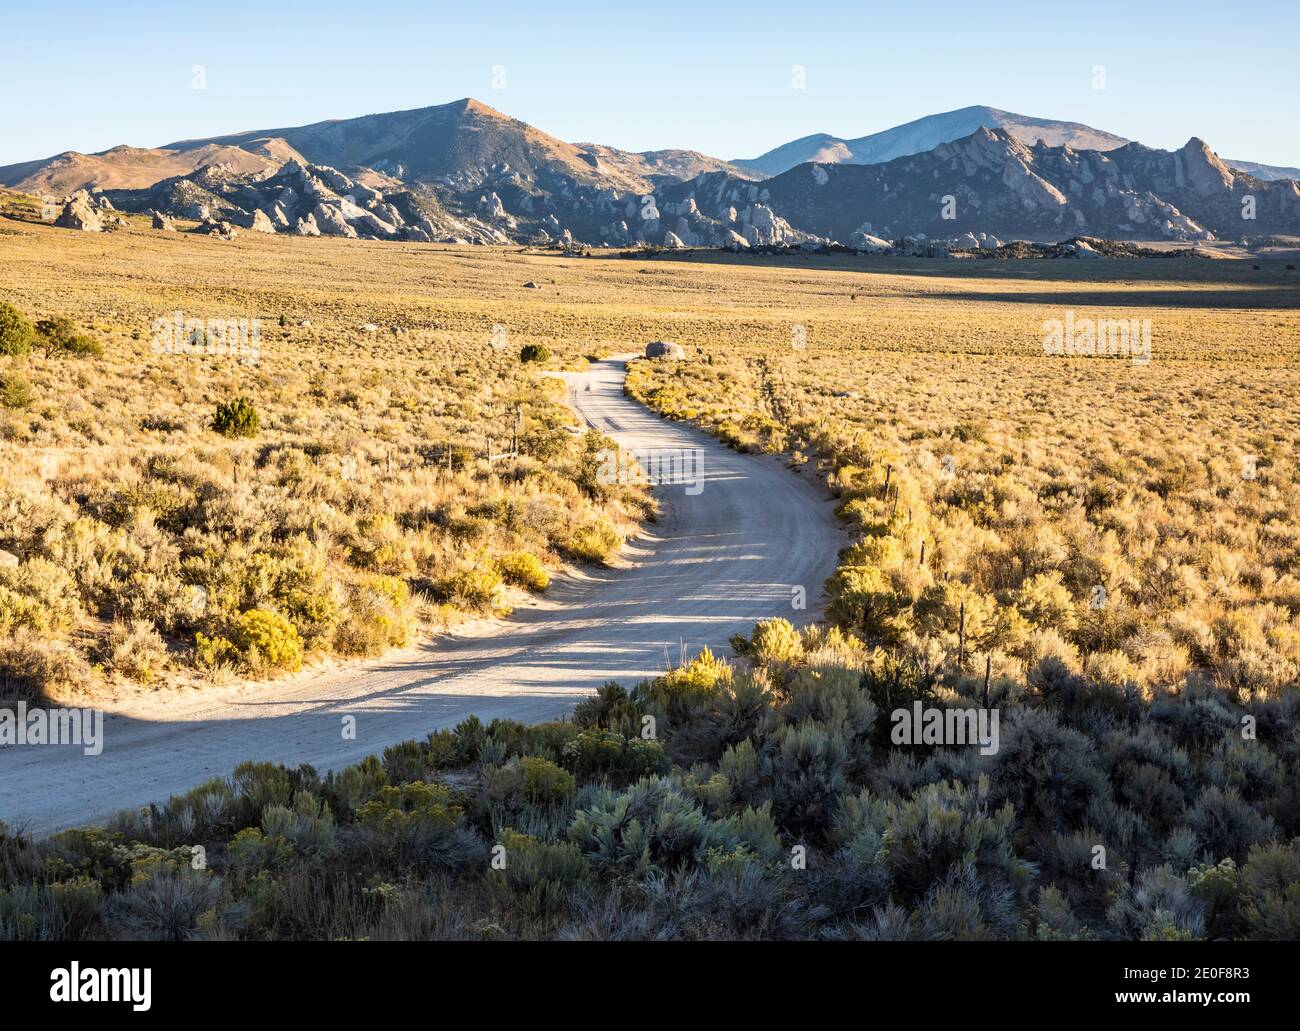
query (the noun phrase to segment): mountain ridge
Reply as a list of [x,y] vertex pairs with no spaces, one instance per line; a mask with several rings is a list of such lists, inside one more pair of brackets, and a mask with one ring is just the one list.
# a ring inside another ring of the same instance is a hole
[[1079,123],[1027,116],[984,105],[975,105],[930,115],[852,140],[823,133],[810,135],[781,145],[755,158],[732,160],[732,164],[771,177],[807,162],[828,163],[875,164],[929,150],[940,144],[962,138],[981,128],[1003,128],[1030,145],[1041,140],[1053,146],[1069,145],[1079,149],[1102,150],[1113,149],[1129,142],[1126,138]]
[[[237,226],[265,231],[443,242],[735,248],[860,242],[872,249],[903,238],[1059,240],[1077,235],[1123,239],[1199,240],[1300,231],[1300,183],[1264,179],[1231,167],[1195,136],[1177,151],[1161,151],[1074,123],[1050,122],[977,106],[923,119],[871,137],[848,158],[908,149],[996,114],[1009,125],[978,126],[966,135],[877,163],[850,162],[832,137],[808,137],[821,161],[803,162],[763,180],[752,170],[689,150],[630,152],[600,145],[568,143],[470,97],[449,104],[180,141],[153,150],[127,147],[0,169],[0,185],[16,178],[54,186],[90,172],[90,187],[120,209],[199,220],[222,236]],[[69,221],[89,225],[87,196]],[[1101,149],[1072,146],[1081,133],[1104,144]],[[141,187],[159,171],[175,173]],[[115,173],[95,165],[118,164]]]

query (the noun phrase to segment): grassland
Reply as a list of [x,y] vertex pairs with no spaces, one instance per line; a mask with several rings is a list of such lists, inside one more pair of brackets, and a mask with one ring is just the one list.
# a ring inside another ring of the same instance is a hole
[[[640,489],[595,483],[590,441],[577,432],[559,383],[518,360],[522,347],[547,338],[548,308],[511,320],[530,306],[510,302],[538,271],[512,257],[390,249],[306,248],[294,240],[214,240],[131,229],[93,236],[11,221],[0,228],[0,293],[31,321],[63,315],[104,350],[101,357],[46,356],[41,340],[25,355],[0,358],[6,389],[0,424],[5,467],[0,482],[0,547],[20,561],[0,572],[0,661],[8,697],[29,697],[200,678],[275,675],[321,655],[372,655],[466,612],[507,612],[516,592],[545,590],[550,571],[567,561],[606,562],[651,507]],[[260,320],[260,340],[233,353],[161,353],[156,319],[203,319],[206,350],[209,320]],[[249,400],[259,423],[252,437],[212,428],[218,405]],[[563,356],[581,362],[582,347],[567,346]]]
[[[641,365],[629,380],[632,394],[668,415],[696,421],[739,447],[790,452],[796,461],[817,460],[861,542],[845,554],[833,587],[838,622],[932,670],[950,666],[1016,681],[1063,667],[1150,695],[1204,677],[1235,694],[1268,694],[1296,684],[1300,669],[1296,448],[1300,280],[1280,263],[1155,261],[1143,263],[945,263],[917,268],[877,265],[864,274],[828,270],[724,269],[730,287],[709,311],[715,323],[730,314],[747,327],[723,347],[714,335],[681,334],[695,349],[681,366]],[[1151,360],[1044,354],[1044,322],[1074,318],[1150,320]]]
[[[10,219],[0,226],[0,293],[33,320],[62,314],[105,347],[99,360],[32,355],[2,359],[14,404],[2,410],[4,547],[24,561],[4,576],[15,600],[0,618],[13,661],[32,661],[30,632],[72,646],[38,664],[50,675],[150,681],[166,671],[275,672],[260,638],[283,630],[301,641],[287,652],[371,654],[456,611],[508,608],[505,578],[536,588],[561,560],[605,560],[646,509],[644,497],[616,496],[593,482],[555,385],[517,360],[525,344],[546,346],[555,368],[662,337],[687,346],[687,362],[637,366],[628,384],[633,395],[673,417],[695,420],[737,446],[811,455],[863,542],[843,558],[834,616],[864,637],[936,668],[947,660],[1023,681],[1044,658],[1150,692],[1205,673],[1233,691],[1269,692],[1295,680],[1300,666],[1296,453],[1300,279],[1278,262],[920,262],[822,257],[623,260],[246,235],[232,242],[148,230],[134,218],[128,230],[83,235]],[[1151,361],[1044,355],[1043,321],[1075,317],[1150,319]],[[186,318],[260,320],[256,365],[233,355],[156,354],[156,319],[178,311]],[[262,420],[256,439],[226,439],[210,427],[216,405],[245,396]],[[270,612],[293,625],[249,626],[248,611]],[[519,438],[519,458],[485,460]]]
[[[20,560],[0,570],[0,661],[9,694],[205,677],[276,673],[278,656],[367,653],[457,612],[501,606],[563,562],[606,559],[649,507],[643,495],[602,490],[553,384],[517,358],[525,344],[545,346],[553,369],[664,337],[687,347],[685,362],[634,363],[627,389],[667,415],[695,421],[740,448],[780,451],[825,479],[855,535],[832,585],[831,629],[763,623],[729,664],[706,655],[643,685],[607,687],[561,724],[465,723],[327,775],[254,763],[167,802],[38,843],[0,823],[0,938],[371,938],[1294,939],[1300,934],[1300,774],[1296,444],[1300,288],[1281,262],[918,262],[831,258],[585,258],[277,237],[220,241],[131,228],[101,236],[0,221],[0,295],[34,320],[66,315],[104,354],[0,357],[4,377],[27,384],[0,413],[0,546]],[[1003,714],[997,751],[893,742],[888,713],[912,705],[991,705]],[[152,321],[178,308],[191,317],[262,319],[259,362],[152,352]],[[1151,319],[1151,361],[1044,355],[1044,320],[1078,317]],[[242,396],[259,412],[257,436],[229,439],[210,428],[216,405]],[[487,440],[512,436],[522,410],[520,456],[487,463]]]

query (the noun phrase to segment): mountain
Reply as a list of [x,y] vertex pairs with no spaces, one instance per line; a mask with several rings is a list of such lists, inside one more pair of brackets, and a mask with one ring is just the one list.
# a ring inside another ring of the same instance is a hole
[[[369,168],[407,180],[470,187],[505,169],[532,180],[543,172],[568,177],[576,183],[607,185],[629,190],[648,190],[652,185],[646,175],[656,161],[651,155],[620,157],[603,168],[594,153],[558,139],[469,97],[449,104],[278,129],[251,131],[172,143],[158,148],[117,147],[92,156],[70,152],[47,159],[0,167],[0,185],[28,192],[66,194],[80,188],[98,190],[147,188],[165,179],[224,164],[239,174],[272,171],[290,160],[344,169]],[[721,168],[726,163],[696,156]],[[659,152],[665,155],[691,152]]]
[[456,187],[471,187],[487,180],[504,169],[529,180],[545,174],[561,175],[583,184],[605,183],[629,190],[648,187],[646,179],[615,167],[601,168],[597,157],[582,148],[560,140],[470,97],[447,104],[405,111],[368,115],[349,119],[324,121],[304,126],[233,134],[195,142],[243,147],[250,139],[269,136],[283,139],[308,162],[343,169],[367,167],[410,181],[437,182]]
[[261,172],[277,168],[286,161],[301,158],[284,140],[257,134],[240,146],[201,141],[158,148],[140,148],[120,146],[93,155],[70,151],[49,158],[0,167],[0,184],[27,193],[62,197],[80,189],[101,190],[145,188],[167,177],[189,174],[208,167],[225,165],[240,173]]
[[[1172,153],[1132,143],[1108,151],[1078,150],[1068,146],[1028,145],[1007,130],[980,128],[968,136],[921,153],[878,164],[807,163],[757,184],[714,173],[663,190],[661,207],[675,214],[686,206],[699,214],[700,225],[669,226],[680,237],[682,227],[699,236],[711,222],[724,228],[753,218],[753,209],[762,209],[764,222],[777,215],[794,233],[847,243],[865,236],[894,240],[911,235],[945,239],[977,233],[1034,240],[1058,240],[1078,235],[1124,239],[1197,240],[1300,232],[1300,184],[1292,180],[1266,182],[1230,168],[1197,138]],[[1243,219],[1247,197],[1253,198],[1254,220]]]
[[[1228,165],[1197,138],[1175,152],[1159,151],[1070,123],[1030,119],[987,108],[967,108],[852,142],[820,138],[812,152],[822,157],[755,182],[756,171],[683,149],[637,153],[595,144],[571,144],[469,98],[433,107],[183,141],[149,151],[120,147],[99,155],[73,155],[0,169],[0,184],[58,194],[85,184],[118,209],[198,220],[210,231],[228,235],[221,222],[261,231],[441,242],[752,247],[857,242],[879,248],[883,240],[1012,237],[1051,242],[1078,235],[1122,239],[1190,240],[1300,233],[1296,180],[1267,180]],[[984,126],[916,152],[863,164],[995,116],[1006,126]],[[1252,204],[1256,219],[1241,217]]]
[[1069,146],[1077,150],[1111,150],[1130,142],[1123,138],[1079,123],[1030,117],[985,106],[972,106],[953,111],[927,116],[887,130],[855,139],[843,139],[825,134],[812,135],[780,146],[754,159],[732,161],[734,165],[761,176],[776,176],[806,161],[827,164],[873,164],[928,151],[941,144],[963,138],[981,128],[1000,128],[1030,146],[1040,141],[1052,146]]
[[1229,167],[1248,173],[1261,181],[1274,181],[1284,179],[1293,179],[1300,180],[1300,168],[1281,166],[1276,166],[1232,159],[1223,159]]
[[707,172],[726,172],[739,178],[752,179],[763,178],[758,174],[736,165],[695,151],[674,149],[640,152],[630,152],[596,144],[585,143],[577,145],[607,166],[620,169],[628,174],[643,178],[654,184],[672,181],[685,181]]

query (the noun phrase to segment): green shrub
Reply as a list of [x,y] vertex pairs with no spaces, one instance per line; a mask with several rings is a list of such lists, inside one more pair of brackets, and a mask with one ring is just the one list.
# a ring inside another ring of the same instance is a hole
[[200,915],[214,905],[219,898],[220,882],[206,871],[193,870],[188,866],[171,866],[159,864],[151,868],[126,891],[114,897],[111,906],[111,920],[129,936],[150,940],[182,941],[195,929]]
[[497,564],[489,563],[484,565],[462,570],[443,579],[436,584],[435,592],[441,599],[452,602],[463,608],[470,610],[492,609],[499,607],[499,591],[503,582],[502,573]]
[[768,663],[792,664],[802,658],[804,649],[798,632],[788,620],[781,618],[759,620],[755,627],[749,652],[757,663]]
[[356,655],[375,655],[390,647],[402,646],[408,642],[413,628],[412,604],[407,583],[397,577],[380,574],[373,574],[362,579],[352,590],[346,609],[335,632],[334,648],[343,654]]
[[0,378],[0,406],[12,409],[20,409],[29,406],[36,397],[29,381],[17,373],[1,373]]
[[663,675],[655,679],[647,693],[654,697],[665,700],[670,706],[675,702],[683,701],[688,702],[696,699],[711,700],[721,686],[731,684],[733,677],[731,664],[718,657],[706,646],[689,662],[673,668]]
[[563,804],[573,796],[575,789],[575,781],[571,774],[545,759],[526,756],[519,759],[523,774],[524,796],[529,802],[542,805]]
[[549,349],[541,344],[530,343],[523,346],[520,353],[520,363],[539,362],[544,362],[549,360],[551,356]]
[[593,563],[606,563],[617,550],[621,542],[617,532],[609,521],[602,517],[580,528],[570,536],[559,543],[560,550],[573,559]]
[[233,629],[233,641],[245,663],[255,671],[274,669],[293,671],[301,668],[303,657],[303,641],[293,624],[277,613],[251,608],[239,616]]
[[1300,839],[1294,839],[1288,844],[1269,843],[1252,847],[1241,873],[1242,898],[1242,912],[1249,929],[1249,937],[1263,940],[1294,941],[1300,938]]
[[508,828],[502,833],[498,842],[501,866],[491,868],[486,876],[489,894],[497,904],[511,913],[537,919],[562,910],[579,888],[592,880],[591,869],[580,848],[568,842],[546,842]]
[[357,825],[362,829],[372,850],[399,863],[426,863],[456,868],[481,859],[484,850],[482,843],[463,827],[461,808],[453,802],[450,790],[443,785],[412,781],[400,786],[384,785],[376,797],[356,810]]
[[609,779],[617,783],[627,783],[651,774],[665,772],[667,765],[662,744],[656,740],[644,740],[638,737],[628,738],[612,730],[583,730],[563,748],[563,764],[584,781],[595,779]]
[[30,350],[34,334],[32,325],[20,310],[8,302],[0,302],[0,355],[14,357],[26,355]]
[[103,345],[97,340],[79,332],[69,318],[62,316],[55,316],[37,321],[36,333],[47,358],[62,355],[70,355],[76,357],[100,357],[103,353]]
[[15,885],[6,889],[0,888],[0,940],[68,941],[82,939],[98,920],[103,894],[102,886],[91,877],[80,876],[44,885]]
[[234,438],[245,437],[250,438],[257,435],[260,424],[259,414],[250,399],[240,396],[232,401],[219,403],[216,408],[211,424],[212,429],[226,437]]
[[107,644],[106,664],[115,672],[142,684],[152,683],[167,664],[167,648],[153,623],[147,620],[133,620],[129,623],[115,622],[111,630]]
[[539,560],[529,552],[520,551],[508,554],[497,560],[497,568],[505,581],[519,587],[538,592],[544,592],[549,586],[550,576]]

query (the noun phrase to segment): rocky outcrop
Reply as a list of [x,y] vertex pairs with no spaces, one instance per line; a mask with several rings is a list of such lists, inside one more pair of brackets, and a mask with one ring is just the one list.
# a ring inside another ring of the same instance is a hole
[[158,230],[176,232],[176,227],[171,218],[157,211],[152,211],[152,228]]
[[237,228],[229,222],[224,220],[206,220],[197,226],[194,232],[202,235],[206,235],[229,241],[235,239],[238,234]]
[[251,222],[249,227],[252,231],[270,234],[276,233],[276,228],[270,217],[262,209],[257,209],[252,213]]
[[357,238],[357,232],[348,222],[338,206],[321,202],[316,204],[311,213],[319,230],[319,235]]
[[860,228],[854,232],[850,238],[848,246],[853,250],[863,253],[886,253],[892,249],[892,243],[871,234]]
[[62,211],[54,223],[58,227],[91,232],[103,231],[103,222],[92,203],[90,196],[85,190],[79,190],[68,198]]

